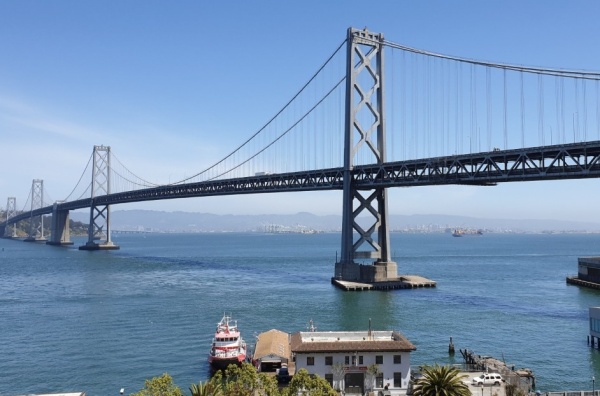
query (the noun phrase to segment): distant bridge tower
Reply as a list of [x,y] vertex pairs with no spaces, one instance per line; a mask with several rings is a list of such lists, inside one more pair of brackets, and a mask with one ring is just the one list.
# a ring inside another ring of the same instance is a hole
[[30,242],[42,242],[46,241],[44,234],[44,229],[43,216],[41,215],[34,216],[33,214],[34,210],[39,209],[43,207],[43,194],[44,196],[43,180],[37,179],[32,180],[31,199],[31,210],[29,236],[24,240]]
[[[6,221],[8,222],[9,219],[15,216],[16,216],[17,212],[16,207],[16,197],[8,197],[7,201],[6,214]],[[13,223],[12,228],[12,232],[9,232],[5,234],[3,231],[2,236],[6,235],[7,238],[17,238],[17,227],[16,223]]]
[[[341,257],[335,266],[334,278],[341,280],[369,283],[398,281],[397,264],[391,261],[389,239],[387,204],[387,192],[385,188],[364,189],[358,190],[353,181],[353,168],[359,157],[365,163],[383,164],[386,160],[386,146],[384,104],[384,70],[383,35],[350,28],[348,32],[347,49],[345,143],[344,149],[343,206]],[[361,265],[354,259],[374,259],[373,264]]]
[[110,173],[111,169],[110,160],[110,146],[94,146],[93,157],[92,182],[91,198],[90,217],[88,232],[88,240],[86,244],[78,248],[81,250],[114,250],[119,249],[119,246],[112,243],[111,239],[110,222],[110,209],[109,205],[100,205],[96,204],[96,199],[100,196],[110,194],[111,185],[110,180]]

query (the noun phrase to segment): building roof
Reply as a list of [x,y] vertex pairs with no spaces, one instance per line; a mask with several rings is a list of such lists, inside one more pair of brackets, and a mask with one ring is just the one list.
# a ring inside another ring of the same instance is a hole
[[416,347],[406,338],[401,333],[394,331],[358,331],[354,332],[300,332],[296,333],[291,336],[291,350],[295,353],[308,353],[315,352],[319,353],[354,352],[408,352],[416,350]]
[[269,357],[278,356],[286,360],[288,360],[290,356],[289,343],[289,334],[275,329],[259,334],[253,357],[254,359],[259,360],[264,357]]

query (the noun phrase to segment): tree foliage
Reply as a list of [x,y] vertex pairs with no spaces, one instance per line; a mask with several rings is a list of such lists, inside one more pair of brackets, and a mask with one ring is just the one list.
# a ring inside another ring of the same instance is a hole
[[150,380],[146,380],[144,388],[138,392],[130,395],[133,396],[183,396],[181,389],[175,385],[172,378],[167,372],[158,377],[154,377]]
[[449,366],[441,366],[436,364],[432,366],[422,366],[422,372],[423,376],[416,381],[413,391],[413,396],[470,396],[471,394],[468,386],[462,380],[466,377],[460,373],[457,368]]
[[223,393],[212,393],[211,396],[227,395],[228,396],[279,396],[278,386],[275,378],[264,373],[258,373],[254,367],[248,363],[243,363],[241,366],[231,365],[225,370],[224,376],[220,371],[215,374],[209,383],[214,391],[218,390]]
[[282,396],[288,396],[303,395],[310,396],[338,396],[338,392],[334,391],[330,384],[322,377],[310,375],[306,369],[300,369],[293,377],[287,389],[283,389]]

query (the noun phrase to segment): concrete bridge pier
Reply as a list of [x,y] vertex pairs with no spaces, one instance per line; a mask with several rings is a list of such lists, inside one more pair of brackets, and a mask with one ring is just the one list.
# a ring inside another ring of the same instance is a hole
[[55,246],[59,246],[74,245],[70,238],[69,210],[57,210],[57,203],[54,204],[52,217],[51,230],[50,240],[46,242],[46,244]]

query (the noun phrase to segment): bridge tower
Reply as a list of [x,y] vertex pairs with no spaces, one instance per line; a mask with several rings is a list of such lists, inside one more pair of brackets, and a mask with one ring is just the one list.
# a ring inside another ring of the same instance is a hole
[[39,209],[43,207],[43,194],[44,196],[43,180],[37,179],[32,180],[31,199],[31,210],[29,236],[24,240],[27,242],[42,242],[46,241],[44,234],[43,216],[41,215],[33,216],[34,210]]
[[110,194],[111,185],[110,178],[111,165],[110,162],[110,146],[94,146],[93,159],[91,196],[90,217],[88,232],[88,240],[86,244],[79,247],[80,250],[115,250],[120,247],[111,241],[110,220],[110,209],[109,205],[96,204],[96,199],[100,196]]
[[[17,215],[16,211],[17,213],[16,206],[16,197],[8,197],[7,201],[6,214],[6,221],[8,222],[9,219]],[[7,233],[6,235],[3,231],[1,235],[6,237],[9,238],[17,238],[17,227],[16,223],[13,223],[12,228],[12,232]]]
[[[387,204],[387,192],[385,188],[364,189],[358,190],[353,181],[353,167],[360,158],[363,164],[372,163],[383,164],[386,160],[386,146],[384,104],[384,70],[383,35],[361,30],[349,28],[347,40],[347,57],[345,126],[342,235],[340,260],[336,263],[334,278],[339,280],[369,283],[399,281],[396,262],[391,261],[389,239]],[[354,261],[355,259],[374,260],[371,264],[362,265]]]

